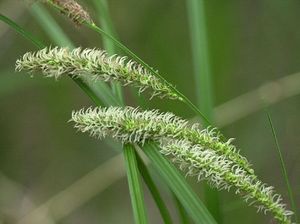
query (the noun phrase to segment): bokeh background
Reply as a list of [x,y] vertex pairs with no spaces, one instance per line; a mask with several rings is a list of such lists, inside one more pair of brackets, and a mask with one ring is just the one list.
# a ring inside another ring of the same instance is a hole
[[[111,141],[99,141],[76,132],[68,122],[72,110],[93,105],[86,95],[68,78],[63,78],[58,81],[37,76],[31,79],[29,75],[14,72],[15,61],[25,52],[37,49],[32,44],[16,33],[5,24],[0,23],[0,218],[0,224],[19,223],[58,223],[63,224],[74,223],[133,223],[129,194],[121,157]],[[225,136],[237,138],[235,143],[249,160],[262,180],[273,185],[288,203],[287,190],[281,173],[279,160],[273,140],[264,105],[268,106],[274,122],[299,211],[300,201],[300,120],[299,116],[300,102],[300,59],[300,0],[234,0],[226,1],[212,0],[206,2],[208,36],[213,82],[215,122],[224,132]],[[159,70],[162,75],[195,102],[195,93],[190,36],[187,13],[186,1],[178,0],[108,0],[110,13],[120,40],[152,66]],[[0,0],[0,12],[13,19],[44,42],[53,46],[53,42],[40,24],[30,8],[32,4],[19,0]],[[246,205],[232,192],[221,192],[220,196],[224,223],[270,223],[270,216],[256,213],[255,209]],[[46,6],[48,11],[77,46],[102,48],[102,40],[100,36],[85,28],[75,27],[67,18]],[[193,114],[184,104],[155,99],[147,102],[147,108],[158,108],[164,111],[171,111],[187,118],[193,118]],[[162,223],[157,209],[145,187],[146,200],[151,223]],[[169,205],[175,220],[177,216],[171,194],[155,173],[153,173],[159,187]],[[82,2],[97,22],[97,15],[91,1]],[[130,91],[126,88],[127,104],[137,105]],[[189,180],[202,199],[202,187],[193,180]]]

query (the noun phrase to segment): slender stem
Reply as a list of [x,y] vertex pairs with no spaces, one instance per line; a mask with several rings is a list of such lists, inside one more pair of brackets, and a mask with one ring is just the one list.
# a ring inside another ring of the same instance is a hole
[[288,175],[284,160],[282,153],[281,147],[280,147],[276,132],[272,121],[271,116],[268,110],[266,110],[267,115],[270,126],[277,150],[280,161],[282,174],[284,178],[285,182],[288,192],[288,194],[292,209],[294,213],[296,223],[298,223],[297,211],[292,189],[291,186]]
[[136,159],[136,153],[134,148],[131,144],[128,144],[124,145],[124,157],[126,166],[128,182],[133,210],[135,222],[137,224],[145,224],[149,222],[147,222],[146,211],[144,203],[143,191],[138,171],[138,167]]

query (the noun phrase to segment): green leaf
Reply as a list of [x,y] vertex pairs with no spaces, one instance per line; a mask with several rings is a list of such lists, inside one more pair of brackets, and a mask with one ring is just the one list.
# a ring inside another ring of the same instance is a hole
[[186,211],[174,193],[173,192],[173,197],[177,207],[179,213],[179,217],[181,221],[181,224],[189,224],[189,219],[188,215]]
[[30,7],[30,11],[33,16],[34,16],[36,20],[41,26],[51,39],[57,44],[61,46],[74,48],[74,44],[72,42],[64,32],[61,28],[62,27],[58,26],[56,22],[46,9],[40,4],[34,4]]
[[133,146],[129,144],[125,144],[124,147],[124,155],[126,167],[128,182],[131,199],[134,216],[135,222],[137,224],[146,224],[147,222],[146,211],[145,207],[144,202],[143,192],[140,179],[139,176],[136,158],[136,154],[135,150]]
[[184,207],[195,223],[200,224],[216,224],[216,222],[212,216],[204,205],[192,189],[187,183],[184,177],[179,172],[173,164],[172,164],[160,154],[158,146],[151,142],[144,144],[143,149],[144,153],[146,154],[151,161],[154,167],[160,174],[168,186],[173,192]]
[[163,220],[165,224],[171,224],[173,223],[170,215],[166,205],[165,205],[157,187],[156,186],[147,168],[144,164],[142,160],[138,154],[137,155],[137,159],[138,167],[142,176],[144,181],[146,184],[159,210]]

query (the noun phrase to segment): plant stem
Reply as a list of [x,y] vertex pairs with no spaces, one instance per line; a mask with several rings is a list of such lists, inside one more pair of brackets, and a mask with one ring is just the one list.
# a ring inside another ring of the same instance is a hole
[[126,166],[128,182],[133,210],[135,222],[137,224],[145,224],[147,223],[146,212],[144,202],[143,192],[139,176],[137,164],[136,159],[136,153],[134,148],[131,144],[128,144],[124,145],[124,157]]

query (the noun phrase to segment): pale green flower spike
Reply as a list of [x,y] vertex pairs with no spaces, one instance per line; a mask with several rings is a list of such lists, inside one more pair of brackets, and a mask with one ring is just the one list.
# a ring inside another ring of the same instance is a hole
[[151,88],[153,92],[151,96],[167,97],[171,99],[175,99],[182,100],[182,98],[172,91],[167,85],[162,82],[141,65],[131,60],[127,61],[127,57],[122,57],[115,55],[109,56],[104,50],[90,49],[85,49],[77,48],[73,50],[69,50],[68,48],[62,48],[57,47],[53,48],[45,48],[36,52],[29,52],[16,62],[16,71],[26,70],[32,73],[35,72],[42,72],[47,77],[51,77],[58,78],[62,75],[69,75],[73,77],[79,77],[90,78],[95,80],[112,81],[118,81],[126,85],[133,85],[139,88],[139,92],[143,92],[146,88]]
[[[195,144],[198,144],[206,148],[210,148],[223,155],[224,155],[244,169],[250,174],[253,174],[254,172],[246,158],[240,155],[235,146],[231,144],[232,138],[226,142],[222,142],[214,130],[209,128],[201,130],[198,124],[189,125],[187,121],[178,117],[171,113],[161,113],[157,110],[143,111],[130,107],[123,108],[119,107],[111,107],[107,108],[99,108],[83,110],[73,113],[73,119],[78,127],[78,129],[82,127],[93,135],[98,135],[98,137],[104,137],[111,128],[115,135],[113,137],[117,138],[123,142],[135,142],[142,143],[149,138],[156,139],[163,137],[186,139]],[[129,132],[133,134],[130,135],[126,134]]]
[[[249,164],[245,158],[239,155],[235,148],[227,142],[223,144],[213,131],[208,129],[200,130],[197,124],[190,126],[187,121],[175,116],[171,113],[160,113],[156,110],[150,111],[140,111],[137,109],[129,107],[124,108],[116,107],[100,108],[82,110],[73,112],[71,121],[75,122],[75,128],[83,132],[87,132],[92,136],[100,138],[108,136],[115,138],[123,143],[127,142],[141,144],[148,140],[154,140],[160,144],[162,154],[171,156],[173,161],[177,163],[181,169],[187,170],[187,175],[197,176],[198,180],[206,179],[214,188],[229,190],[231,187],[235,188],[236,193],[240,193],[249,204],[257,204],[258,211],[271,212],[280,223],[291,224],[290,217],[293,213],[287,210],[282,202],[281,196],[275,193],[272,187],[265,184],[258,180],[254,174],[252,168],[250,173],[245,168],[249,168]],[[244,167],[246,163],[248,166]]]
[[171,156],[173,161],[178,164],[181,169],[187,171],[187,175],[197,176],[198,180],[206,180],[211,186],[221,190],[230,190],[231,187],[234,187],[237,194],[241,194],[245,200],[247,202],[251,205],[255,205],[258,211],[263,211],[264,213],[271,212],[275,218],[281,223],[288,224],[292,223],[291,222],[290,216],[294,213],[286,209],[286,205],[282,203],[282,199],[280,195],[275,193],[272,186],[268,186],[256,178],[246,172],[243,169],[233,162],[228,160],[224,155],[218,155],[214,150],[205,148],[200,145],[194,145],[190,142],[186,140],[162,140],[160,145],[162,154]]

